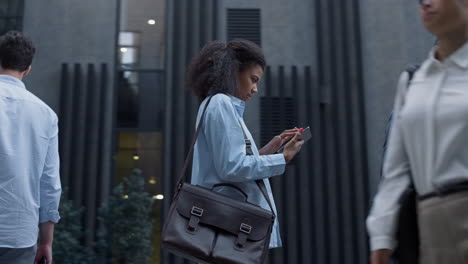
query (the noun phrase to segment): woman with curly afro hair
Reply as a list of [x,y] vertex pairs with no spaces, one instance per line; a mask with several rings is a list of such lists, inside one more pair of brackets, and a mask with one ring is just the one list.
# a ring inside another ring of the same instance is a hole
[[[194,150],[192,177],[192,183],[210,188],[215,184],[224,183],[234,184],[245,192],[248,196],[248,202],[258,205],[267,210],[271,210],[267,201],[255,181],[262,180],[265,186],[275,214],[276,210],[269,181],[269,178],[283,174],[287,163],[300,151],[303,143],[299,129],[290,129],[275,137],[259,151],[243,119],[245,105],[258,91],[257,85],[261,80],[266,63],[262,50],[254,42],[238,39],[225,43],[218,41],[209,42],[192,61],[188,69],[186,80],[187,86],[191,88],[201,103],[198,113],[197,124],[199,123],[205,106],[208,104]],[[270,241],[270,248],[282,246],[279,230],[278,220],[276,218]],[[215,190],[235,198],[238,194],[234,189],[227,187],[215,188]],[[279,148],[289,140],[282,153],[276,154]],[[245,147],[250,140],[251,148]]]

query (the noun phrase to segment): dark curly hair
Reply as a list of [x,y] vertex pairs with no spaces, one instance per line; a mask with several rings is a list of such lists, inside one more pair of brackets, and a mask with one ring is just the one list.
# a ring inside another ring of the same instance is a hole
[[186,78],[186,85],[192,89],[201,102],[208,96],[219,93],[230,94],[232,95],[238,88],[237,74],[247,69],[252,66],[259,65],[264,69],[266,64],[263,52],[259,46],[250,41],[242,39],[236,39],[226,43],[219,41],[213,41],[206,44],[202,49],[198,55],[193,58],[188,68]]
[[32,63],[33,58],[35,53],[35,48],[31,40],[27,37],[23,36],[20,32],[14,31],[10,31],[0,37],[0,64],[3,69],[14,70],[22,72],[26,70]]

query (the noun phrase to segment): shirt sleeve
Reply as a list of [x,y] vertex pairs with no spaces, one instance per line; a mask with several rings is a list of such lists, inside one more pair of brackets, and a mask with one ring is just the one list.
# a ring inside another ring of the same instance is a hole
[[371,211],[367,219],[367,228],[369,233],[371,250],[384,249],[389,249],[394,250],[397,244],[395,237],[400,206],[399,202],[403,194],[410,184],[410,166],[401,131],[399,115],[400,109],[406,93],[408,77],[408,73],[403,73],[400,79],[396,98],[393,111],[393,121],[390,128],[387,151],[384,158],[383,172],[383,176],[376,195],[374,199]]
[[245,141],[241,125],[231,102],[222,96],[214,96],[207,109],[203,125],[204,131],[216,171],[220,178],[227,182],[244,182],[267,178],[284,173],[286,163],[283,154],[265,155],[246,155],[245,145]]
[[55,115],[52,127],[52,132],[50,138],[44,166],[40,182],[40,197],[39,220],[40,223],[49,222],[59,223],[60,218],[58,210],[61,192],[61,185],[59,171],[58,135],[58,120]]

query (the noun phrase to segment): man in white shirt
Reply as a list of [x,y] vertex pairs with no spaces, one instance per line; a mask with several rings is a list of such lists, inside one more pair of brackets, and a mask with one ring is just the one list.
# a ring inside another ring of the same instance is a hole
[[20,33],[11,31],[0,37],[0,264],[27,264],[38,263],[46,258],[48,264],[52,264],[52,246],[54,226],[60,219],[58,211],[61,189],[59,174],[58,133],[58,120],[56,114],[43,102],[27,90],[22,80],[30,71],[35,49],[31,41]]
[[420,0],[420,10],[422,21],[427,30],[438,38],[438,44],[431,52],[429,57],[415,74],[408,88],[408,76],[405,72],[400,80],[394,107],[394,120],[390,131],[387,152],[384,162],[383,177],[370,214],[367,223],[370,239],[372,264],[388,264],[392,253],[398,242],[395,237],[400,206],[399,201],[406,189],[413,183],[418,196],[417,203],[420,244],[420,256],[419,263],[430,264],[468,264],[468,137],[468,38],[468,0]]

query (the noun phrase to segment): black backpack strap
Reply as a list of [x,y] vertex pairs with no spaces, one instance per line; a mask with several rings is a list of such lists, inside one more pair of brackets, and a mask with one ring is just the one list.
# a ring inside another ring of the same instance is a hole
[[[382,159],[380,172],[381,178],[383,175],[383,164],[387,148],[389,136],[393,120],[394,115],[393,110],[388,117],[385,133],[384,145],[383,143]],[[406,92],[408,90],[411,84],[412,78],[413,80],[414,75],[420,67],[420,65],[413,65],[408,67],[405,71],[406,72],[407,72],[409,77],[408,80],[407,84],[407,88]]]

